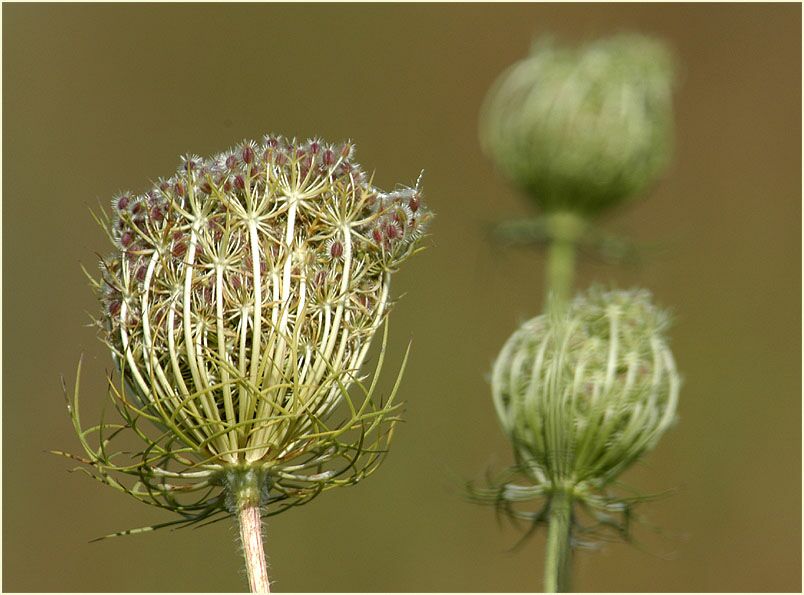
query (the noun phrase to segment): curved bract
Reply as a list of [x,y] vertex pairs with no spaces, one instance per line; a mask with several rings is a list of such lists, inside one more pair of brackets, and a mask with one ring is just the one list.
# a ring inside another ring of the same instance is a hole
[[[124,379],[115,389],[126,422],[123,426],[138,433],[146,445],[137,462],[121,466],[103,449],[90,449],[91,462],[100,472],[121,471],[137,474],[142,482],[127,492],[181,512],[193,512],[169,501],[172,493],[225,484],[232,469],[249,469],[262,475],[269,499],[302,501],[331,486],[356,481],[375,465],[393,423],[395,406],[372,399],[377,377],[367,387],[359,374],[374,335],[388,315],[390,275],[416,250],[430,216],[418,186],[385,193],[374,186],[353,157],[353,146],[266,136],[261,143],[248,142],[212,158],[186,157],[177,173],[139,196],[124,192],[114,199],[111,217],[104,222],[117,249],[101,261],[102,276],[95,284],[104,309],[99,323]],[[224,497],[218,493],[198,500],[193,511],[222,508]],[[148,436],[138,421],[147,417],[162,433]],[[188,482],[166,488],[165,478]]]

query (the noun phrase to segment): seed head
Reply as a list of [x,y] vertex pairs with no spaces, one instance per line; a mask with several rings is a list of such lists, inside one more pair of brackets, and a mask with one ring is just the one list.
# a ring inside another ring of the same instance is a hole
[[654,181],[667,162],[670,152],[672,118],[671,107],[672,59],[667,49],[657,40],[637,35],[621,35],[574,48],[560,47],[548,40],[535,44],[529,56],[510,67],[497,81],[487,97],[481,116],[480,136],[484,149],[504,174],[525,191],[545,211],[567,210],[584,215],[595,215],[633,197]]
[[[116,197],[108,226],[118,248],[104,259],[96,286],[103,310],[98,324],[120,370],[123,382],[115,390],[126,425],[146,443],[131,465],[119,465],[104,449],[87,451],[100,479],[150,503],[181,512],[188,523],[224,510],[227,502],[221,492],[202,492],[225,485],[232,469],[254,469],[265,479],[266,503],[281,502],[280,509],[309,500],[326,488],[355,482],[373,470],[391,433],[396,405],[372,401],[376,378],[366,387],[360,372],[374,335],[388,315],[390,275],[415,251],[432,214],[423,205],[392,240],[375,236],[420,189],[386,193],[372,185],[360,165],[353,161],[354,147],[270,136],[261,145],[250,140],[213,158],[185,157],[175,175],[156,184],[149,192],[126,201]],[[138,476],[138,483],[125,489],[109,474],[115,471]],[[192,504],[180,503],[174,493],[204,493]],[[154,437],[141,429],[143,417],[162,431]],[[353,392],[363,392],[363,400],[354,401]]]

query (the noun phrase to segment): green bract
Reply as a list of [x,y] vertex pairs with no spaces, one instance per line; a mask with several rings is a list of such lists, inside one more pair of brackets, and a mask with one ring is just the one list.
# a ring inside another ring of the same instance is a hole
[[[396,406],[373,398],[377,374],[367,386],[360,372],[373,337],[388,315],[390,275],[416,248],[430,216],[417,186],[387,193],[375,188],[354,158],[352,144],[335,145],[267,136],[261,143],[249,142],[212,158],[186,157],[177,173],[141,195],[122,194],[114,199],[112,216],[103,221],[116,250],[101,262],[102,276],[94,282],[104,310],[98,324],[119,368],[122,382],[110,384],[123,422],[81,429],[76,401],[72,406],[74,422],[97,478],[144,501],[179,512],[187,523],[227,510],[227,492],[242,492],[240,485],[248,478],[256,505],[277,504],[267,509],[271,513],[308,500],[329,487],[357,482],[375,467],[391,434]],[[131,456],[112,449],[108,439],[133,431],[143,446]],[[113,478],[114,471],[136,477],[130,486]],[[97,433],[101,445],[92,448],[86,438]]]
[[548,41],[536,44],[528,57],[510,67],[497,81],[489,93],[481,115],[480,135],[483,147],[504,174],[525,191],[545,211],[567,210],[586,215],[594,215],[636,195],[655,179],[667,161],[670,152],[672,119],[671,106],[672,60],[664,46],[652,39],[636,35],[622,35],[587,44],[576,49],[559,47]]

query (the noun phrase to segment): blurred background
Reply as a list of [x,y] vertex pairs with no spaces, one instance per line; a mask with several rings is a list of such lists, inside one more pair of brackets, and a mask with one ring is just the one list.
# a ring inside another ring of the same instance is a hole
[[207,155],[266,132],[357,141],[358,157],[382,188],[414,183],[423,168],[426,197],[437,214],[429,249],[397,274],[393,290],[401,298],[391,318],[392,361],[399,361],[409,337],[414,346],[401,393],[407,410],[385,465],[361,486],[330,492],[313,503],[268,521],[269,564],[276,591],[531,591],[541,589],[544,533],[511,552],[522,533],[461,498],[461,482],[510,465],[512,455],[493,413],[487,375],[496,353],[519,322],[540,312],[544,253],[492,245],[487,229],[497,220],[531,214],[529,204],[498,175],[478,147],[476,118],[486,90],[504,68],[525,55],[535,34],[552,33],[571,43],[627,30],[660,36],[676,51],[681,67],[676,103],[677,156],[661,183],[642,201],[605,220],[608,230],[660,245],[640,267],[582,262],[578,284],[613,280],[619,286],[643,285],[676,314],[671,343],[685,378],[678,425],[623,480],[646,494],[675,488],[676,494],[642,507],[646,522],[635,527],[637,546],[618,543],[576,556],[575,589],[598,591],[801,591],[801,6],[794,4],[624,5],[529,5],[60,5],[3,5],[3,589],[7,591],[234,591],[246,589],[234,526],[227,522],[195,530],[165,531],[88,543],[108,533],[172,518],[68,470],[70,463],[45,451],[79,449],[61,397],[60,374],[72,385],[78,357],[85,354],[82,388],[87,424],[98,418],[109,356],[86,324],[96,305],[79,264],[95,271],[96,254],[110,247],[88,211],[123,188],[142,192],[150,179],[172,173],[186,151]]

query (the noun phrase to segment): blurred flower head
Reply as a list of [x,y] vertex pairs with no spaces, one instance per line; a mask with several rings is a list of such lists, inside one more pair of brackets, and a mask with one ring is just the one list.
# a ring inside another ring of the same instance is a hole
[[[231,469],[251,470],[261,475],[265,491],[263,503],[282,502],[281,508],[306,501],[329,487],[355,482],[372,470],[379,460],[395,419],[395,404],[374,399],[377,375],[367,384],[360,372],[373,338],[388,314],[390,275],[417,249],[431,215],[423,202],[419,186],[387,192],[377,189],[355,159],[352,143],[334,145],[315,139],[303,141],[268,135],[260,142],[249,141],[211,158],[187,155],[175,175],[159,180],[144,194],[121,193],[112,200],[112,215],[103,221],[116,250],[101,261],[101,277],[94,282],[103,309],[98,324],[118,366],[123,381],[113,389],[125,422],[120,428],[135,432],[145,446],[126,463],[103,442],[100,450],[87,446],[88,431],[75,424],[98,478],[143,500],[178,511],[187,519],[196,520],[225,508],[225,494],[216,489],[238,479]],[[137,484],[125,487],[110,476],[115,471],[137,476]],[[177,496],[189,493],[199,494],[190,504]],[[149,419],[158,432],[148,432],[142,422]]]
[[672,115],[671,111],[672,57],[659,41],[639,35],[621,35],[586,44],[577,48],[560,47],[550,40],[543,40],[535,44],[530,54],[503,73],[488,94],[481,115],[480,135],[483,147],[504,175],[524,190],[545,211],[567,210],[588,216],[595,215],[633,197],[655,180],[668,160],[671,142]]
[[513,502],[538,497],[550,498],[557,491],[568,492],[577,500],[599,511],[623,510],[623,503],[607,495],[604,489],[654,445],[675,420],[680,381],[665,334],[669,316],[654,305],[647,290],[608,291],[596,287],[576,298],[566,310],[554,309],[525,323],[509,338],[494,364],[492,379],[493,400],[498,417],[514,448],[517,472],[529,479],[530,486],[520,486],[504,481],[494,490],[478,493],[508,507]]

